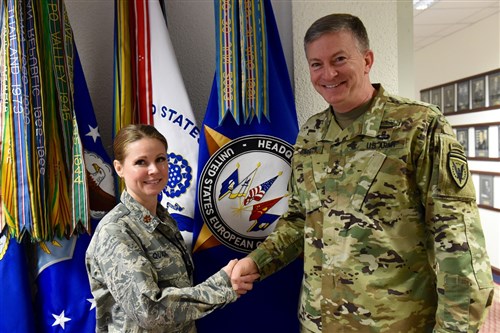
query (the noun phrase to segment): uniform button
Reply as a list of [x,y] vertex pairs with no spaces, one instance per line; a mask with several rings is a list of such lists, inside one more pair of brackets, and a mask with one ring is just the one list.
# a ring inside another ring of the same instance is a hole
[[147,223],[151,222],[152,219],[150,215],[145,215],[147,216],[144,216],[143,220],[146,224]]

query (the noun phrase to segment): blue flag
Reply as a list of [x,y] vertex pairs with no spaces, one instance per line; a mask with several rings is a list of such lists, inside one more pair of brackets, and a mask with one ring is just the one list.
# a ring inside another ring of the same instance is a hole
[[0,280],[2,284],[0,288],[0,332],[15,332],[32,333],[36,332],[33,319],[34,315],[31,293],[31,287],[28,262],[23,244],[17,243],[15,238],[11,238],[4,234],[0,236]]
[[[4,203],[0,194],[0,309],[0,332],[12,332],[35,333],[34,311],[32,295],[32,281],[30,271],[30,266],[25,243],[30,244],[26,237],[18,243],[16,237],[12,236],[8,227],[4,224],[5,218]],[[6,2],[0,3],[0,38],[3,44],[7,35],[5,31],[5,21]],[[0,92],[2,96],[0,99],[1,103],[6,103],[5,99],[8,83],[5,77],[5,72],[0,73]],[[0,114],[0,158],[2,155],[4,135],[4,114],[5,108],[3,104]],[[1,56],[7,59],[4,48]],[[6,61],[2,58],[2,63]],[[2,186],[7,186],[4,182]],[[2,183],[0,180],[0,187]]]
[[[290,162],[298,129],[293,93],[270,1],[247,1],[239,8],[230,0],[215,4],[216,20],[221,25],[216,28],[218,64],[209,102],[201,129],[198,171],[197,204],[195,214],[193,257],[195,264],[195,282],[200,283],[224,266],[231,259],[244,257],[272,232],[279,217],[287,208],[287,186],[291,171]],[[254,285],[254,289],[234,303],[218,310],[197,322],[198,333],[234,333],[299,332],[297,313],[299,294],[303,268],[303,260],[297,260],[282,270]],[[234,6],[227,6],[228,1]]]
[[[41,243],[37,246],[38,261],[36,283],[38,292],[36,294],[36,314],[38,326],[37,332],[55,332],[76,333],[95,332],[95,303],[91,293],[85,266],[85,253],[91,238],[87,233],[77,236],[73,236],[69,239],[55,239],[51,242]],[[74,102],[79,131],[84,149],[84,155],[89,193],[92,226],[94,230],[98,222],[116,203],[114,195],[113,172],[110,160],[102,144],[95,116],[80,60],[75,48],[74,71]]]

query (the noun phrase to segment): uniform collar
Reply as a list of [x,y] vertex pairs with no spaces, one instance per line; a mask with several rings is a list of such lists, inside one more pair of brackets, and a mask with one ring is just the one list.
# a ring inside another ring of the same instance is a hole
[[121,195],[120,200],[126,207],[130,212],[131,217],[137,222],[136,223],[142,226],[149,232],[153,232],[160,223],[162,224],[166,216],[166,209],[158,202],[156,216],[155,216],[148,210],[134,199],[125,189]]
[[373,84],[373,86],[378,92],[372,100],[371,104],[366,112],[358,118],[349,126],[342,130],[335,120],[331,106],[328,115],[328,127],[323,138],[324,141],[339,142],[344,141],[356,136],[361,135],[375,137],[379,131],[380,125],[383,119],[384,111],[384,107],[388,98],[384,89],[380,84]]

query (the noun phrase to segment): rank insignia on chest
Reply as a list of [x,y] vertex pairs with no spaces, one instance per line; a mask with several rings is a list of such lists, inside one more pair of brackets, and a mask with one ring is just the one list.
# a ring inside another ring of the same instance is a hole
[[448,164],[449,170],[453,179],[459,188],[463,188],[467,182],[469,173],[466,157],[464,156],[463,152],[459,150],[451,149],[448,155]]

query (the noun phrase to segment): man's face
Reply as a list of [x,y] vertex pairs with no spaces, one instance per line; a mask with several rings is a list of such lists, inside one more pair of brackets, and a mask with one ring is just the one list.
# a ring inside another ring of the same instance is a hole
[[327,33],[306,46],[306,57],[308,62],[311,81],[314,87],[323,98],[338,112],[348,112],[366,102],[372,97],[373,89],[370,82],[369,76],[369,72],[373,63],[373,53],[370,49],[363,54],[359,51],[357,42],[350,32],[344,31],[333,33]]

